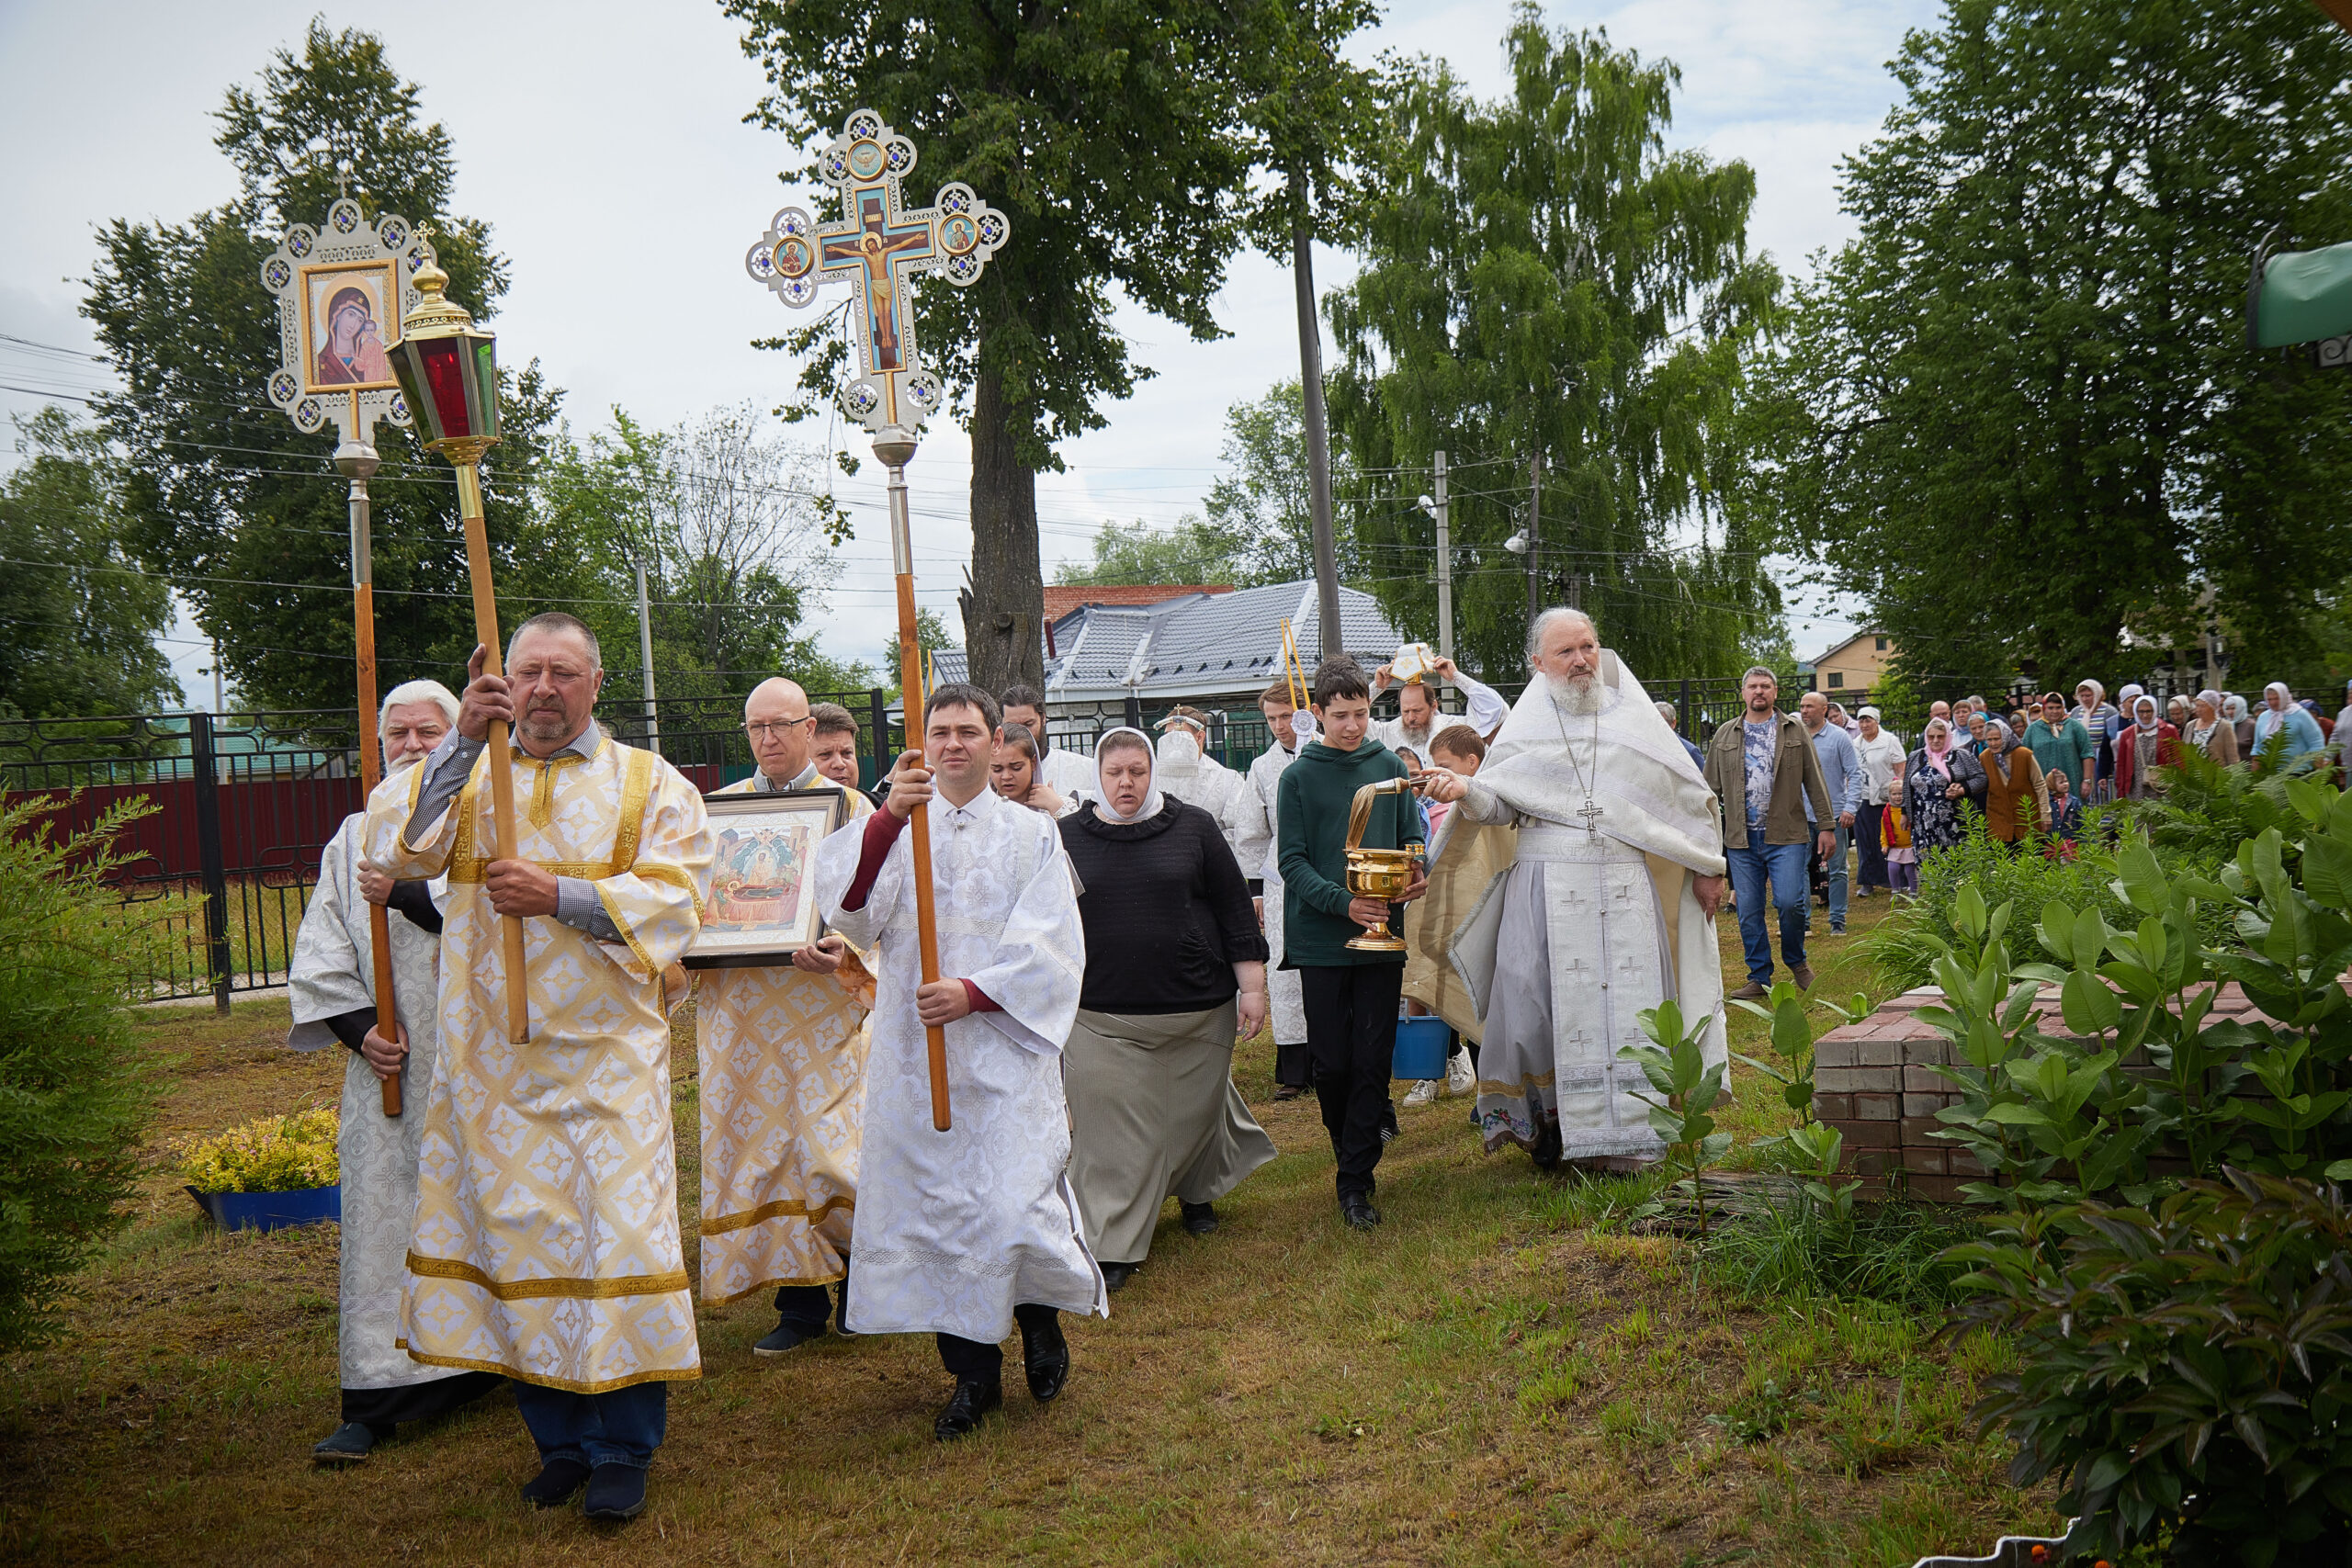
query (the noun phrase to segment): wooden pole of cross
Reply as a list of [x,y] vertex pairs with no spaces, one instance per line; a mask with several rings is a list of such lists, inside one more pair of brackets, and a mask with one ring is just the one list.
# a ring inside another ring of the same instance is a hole
[[[917,354],[910,285],[916,276],[933,273],[956,287],[968,287],[1011,234],[1008,220],[959,181],[942,186],[930,209],[905,209],[899,182],[916,164],[916,149],[871,109],[859,109],[819,157],[819,173],[839,194],[842,217],[820,224],[803,208],[784,208],[746,257],[747,273],[792,308],[813,304],[823,282],[849,283],[859,372],[842,391],[842,407],[872,434],[875,456],[886,467],[899,626],[901,697],[909,757],[920,764],[925,694],[905,469],[917,449],[917,430],[943,403],[943,384]],[[910,822],[915,886],[921,978],[926,985],[940,978],[934,895],[926,811],[918,807]],[[931,1025],[926,1031],[933,1127],[944,1134],[952,1128],[944,1030]]]

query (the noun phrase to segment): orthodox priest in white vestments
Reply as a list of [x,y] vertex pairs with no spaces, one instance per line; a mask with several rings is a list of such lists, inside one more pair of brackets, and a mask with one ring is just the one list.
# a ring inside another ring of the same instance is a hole
[[[548,1506],[585,1486],[590,1518],[628,1518],[643,1506],[645,1470],[665,1430],[667,1382],[700,1377],[698,1346],[678,1216],[665,978],[697,935],[714,847],[700,793],[661,757],[605,738],[592,715],[603,674],[592,632],[570,616],[548,614],[515,628],[503,677],[479,675],[467,690],[459,729],[408,777],[386,782],[371,802],[370,841],[385,844],[393,876],[448,876],[439,1018],[442,1060],[426,1102],[419,1190],[401,1321],[403,1346],[419,1362],[507,1372],[544,1464],[524,1496]],[[492,901],[523,902],[519,889],[544,889],[552,912],[523,915],[527,1043],[510,1043],[502,919]],[[481,731],[512,694],[516,743],[509,757],[516,842],[499,843]]]
[[[1558,1159],[1651,1160],[1663,1147],[1647,1121],[1646,1079],[1619,1051],[1647,1043],[1637,1015],[1671,997],[1690,1025],[1708,1019],[1702,1052],[1712,1065],[1727,1061],[1720,966],[1713,915],[1725,865],[1713,795],[1632,673],[1593,641],[1590,622],[1574,612],[1550,611],[1538,625],[1555,641],[1587,639],[1588,674],[1565,682],[1540,671],[1513,707],[1478,773],[1430,792],[1454,801],[1431,854],[1431,905],[1420,929],[1429,956],[1452,963],[1482,1021],[1476,1111],[1488,1151],[1517,1143],[1547,1165]],[[1505,871],[1472,847],[1477,834],[1513,827],[1517,845]]]
[[[826,1330],[828,1285],[846,1280],[859,1167],[859,1113],[874,980],[857,953],[846,949],[831,974],[808,973],[790,964],[704,969],[695,975],[701,1153],[699,1275],[704,1301],[725,1303],[775,1286],[783,1323],[755,1348],[772,1355]],[[715,793],[725,795],[775,791],[768,775],[759,772]],[[783,786],[794,791],[831,788],[811,764]],[[850,821],[859,821],[876,808],[862,792],[846,791]]]
[[[998,717],[994,699],[974,687],[950,683],[933,693],[926,713],[925,754],[942,784],[927,809],[941,977],[964,984],[973,1010],[944,1024],[952,1130],[933,1128],[926,1032],[916,1010],[921,979],[911,843],[897,805],[904,766],[894,773],[893,806],[829,837],[819,851],[820,892],[828,924],[860,948],[875,948],[877,991],[865,1077],[855,1244],[856,1277],[846,1320],[854,1333],[934,1333],[961,1401],[998,1387],[1001,1343],[1021,1321],[1035,1392],[1041,1343],[1066,1353],[1054,1314],[1108,1314],[1104,1280],[1089,1251],[1069,1169],[1071,1147],[1060,1057],[1080,1005],[1085,951],[1073,874],[1053,818],[1001,798],[987,786],[987,761]],[[943,1439],[967,1432],[992,1402],[939,1422]]]
[[[288,968],[291,1048],[307,1053],[339,1043],[349,1048],[340,1108],[340,1276],[338,1333],[342,1412],[339,1428],[312,1450],[321,1463],[355,1463],[399,1424],[435,1416],[481,1395],[502,1381],[494,1374],[419,1364],[397,1348],[398,1318],[416,1194],[424,1100],[439,1055],[436,1021],[442,885],[412,880],[390,886],[387,917],[397,1024],[409,1047],[401,1076],[407,1110],[398,1118],[384,1114],[379,1078],[362,1054],[365,1036],[379,1022],[369,913],[359,874],[367,817],[363,810],[345,818],[322,852],[318,879],[303,914]],[[380,728],[390,773],[401,773],[420,761],[457,718],[457,699],[436,682],[419,682],[398,687],[386,698]]]

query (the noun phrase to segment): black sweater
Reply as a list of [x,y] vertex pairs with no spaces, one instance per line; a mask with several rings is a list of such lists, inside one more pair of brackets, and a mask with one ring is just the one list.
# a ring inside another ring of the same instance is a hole
[[1160,1014],[1201,1011],[1224,1005],[1238,991],[1232,964],[1268,958],[1245,876],[1211,815],[1169,795],[1161,813],[1143,821],[1121,825],[1102,819],[1091,801],[1057,824],[1084,890],[1079,901],[1088,955],[1080,1005],[1092,1012]]

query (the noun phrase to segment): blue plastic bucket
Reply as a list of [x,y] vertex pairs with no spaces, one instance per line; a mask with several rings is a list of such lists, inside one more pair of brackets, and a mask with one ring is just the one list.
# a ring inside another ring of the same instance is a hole
[[266,1232],[280,1228],[340,1220],[340,1185],[273,1192],[202,1192],[191,1187],[185,1189],[218,1226],[225,1230],[254,1229]]
[[1392,1068],[1393,1078],[1412,1080],[1442,1079],[1446,1077],[1449,1026],[1442,1017],[1398,1017]]

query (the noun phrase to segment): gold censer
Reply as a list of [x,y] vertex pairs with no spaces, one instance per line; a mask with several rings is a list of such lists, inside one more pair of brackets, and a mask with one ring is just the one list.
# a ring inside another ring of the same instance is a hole
[[[1424,856],[1419,844],[1404,849],[1363,848],[1361,842],[1374,800],[1377,795],[1409,794],[1411,783],[1404,777],[1364,784],[1353,796],[1346,851],[1346,885],[1351,897],[1382,900],[1392,904],[1400,899],[1418,874]],[[1408,952],[1405,942],[1384,926],[1365,930],[1344,944],[1350,950],[1400,954]]]

